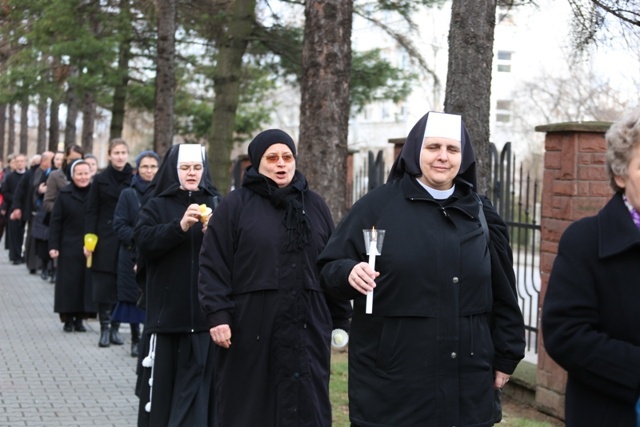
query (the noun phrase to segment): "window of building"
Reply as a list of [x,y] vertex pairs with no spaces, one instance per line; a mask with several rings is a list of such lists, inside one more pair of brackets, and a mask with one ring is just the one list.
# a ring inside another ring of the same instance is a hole
[[499,113],[497,114],[496,115],[496,121],[499,123],[506,123],[510,122],[510,116],[509,114]]
[[496,100],[496,123],[509,123],[511,120],[511,116],[512,100]]
[[509,110],[511,109],[512,101],[510,100],[498,100],[496,104],[496,108],[499,110]]
[[514,52],[501,50],[502,51],[498,51],[497,58],[497,68],[498,72],[511,72],[511,67],[512,53]]

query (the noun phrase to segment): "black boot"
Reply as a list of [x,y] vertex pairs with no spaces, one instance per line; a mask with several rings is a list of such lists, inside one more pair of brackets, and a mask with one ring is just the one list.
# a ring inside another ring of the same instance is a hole
[[122,345],[125,343],[124,342],[119,332],[119,328],[120,324],[119,322],[111,322],[110,339],[111,344],[118,345]]
[[110,320],[111,309],[110,305],[98,304],[98,313],[101,331],[100,336],[99,343],[99,347],[110,347],[110,330],[111,318]]
[[131,331],[131,357],[137,358],[139,355],[140,330],[140,325],[137,323],[130,323]]
[[72,332],[73,330],[73,320],[66,320],[63,327],[63,331],[66,332]]
[[74,330],[77,332],[86,332],[86,329],[84,325],[83,324],[83,319],[80,317],[76,317],[74,321]]

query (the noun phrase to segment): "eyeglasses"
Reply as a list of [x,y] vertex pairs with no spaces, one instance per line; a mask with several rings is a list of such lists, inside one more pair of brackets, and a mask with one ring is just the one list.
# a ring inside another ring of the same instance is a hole
[[189,171],[193,168],[194,171],[200,171],[203,169],[203,165],[201,164],[196,164],[190,165],[186,164],[182,164],[178,166],[181,171]]
[[275,164],[279,161],[280,157],[285,163],[289,163],[293,162],[295,158],[293,154],[291,153],[284,154],[281,156],[272,153],[265,156],[263,156],[269,164]]

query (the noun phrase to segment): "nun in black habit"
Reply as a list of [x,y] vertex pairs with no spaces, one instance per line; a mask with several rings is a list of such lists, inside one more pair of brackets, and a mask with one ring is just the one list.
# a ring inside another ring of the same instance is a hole
[[200,302],[211,330],[211,339],[220,346],[216,363],[216,391],[221,427],[272,427],[295,426],[330,427],[332,422],[329,394],[330,354],[330,337],[333,328],[348,330],[351,307],[349,301],[337,301],[322,292],[316,260],[333,230],[333,222],[327,205],[319,195],[309,189],[304,175],[296,170],[296,148],[291,137],[279,129],[270,129],[258,134],[249,145],[248,153],[252,165],[246,170],[241,187],[225,197],[213,216],[204,240],[200,257]]
[[[506,226],[486,198],[476,195],[475,157],[467,131],[458,115],[430,112],[416,123],[393,166],[387,183],[371,191],[356,203],[338,226],[319,258],[324,289],[336,296],[355,300],[349,344],[349,401],[351,423],[356,426],[491,426],[501,417],[494,409],[495,393],[506,383],[524,354],[524,324],[517,300],[511,250]],[[385,231],[381,254],[376,257],[375,271],[368,265],[363,230],[373,228]],[[372,314],[365,314],[366,294],[373,291]],[[488,224],[486,234],[481,219],[483,212]]]
[[141,257],[145,258],[146,274],[146,314],[142,365],[139,369],[137,394],[140,399],[138,426],[213,426],[215,422],[213,385],[214,363],[214,346],[209,336],[209,328],[199,308],[197,287],[198,269],[198,256],[208,216],[203,216],[200,205],[214,209],[220,197],[209,176],[201,145],[196,144],[182,144],[171,147],[151,185],[151,197],[142,210],[134,232],[134,241]]

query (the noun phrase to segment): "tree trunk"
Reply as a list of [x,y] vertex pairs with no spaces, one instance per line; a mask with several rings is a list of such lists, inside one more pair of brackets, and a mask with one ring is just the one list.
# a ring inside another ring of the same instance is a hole
[[13,104],[9,104],[8,107],[9,111],[8,120],[8,154],[15,153],[19,153],[19,148],[16,144],[15,125],[15,109]]
[[85,92],[83,104],[83,124],[81,138],[81,145],[85,152],[86,153],[93,153],[93,138],[96,109],[96,103],[94,94],[91,92]]
[[334,221],[339,222],[346,210],[346,161],[348,153],[349,86],[351,61],[351,40],[353,0],[307,0],[305,8],[305,24],[302,62],[301,103],[298,169],[307,177],[310,187],[324,196],[333,216]]
[[256,0],[234,0],[226,24],[226,30],[218,44],[218,51],[217,62],[213,76],[215,97],[212,120],[209,150],[209,161],[211,173],[215,184],[222,193],[226,194],[230,189],[231,163],[230,155],[235,127],[235,119],[240,97],[240,83],[242,71],[242,60],[248,44],[248,39],[254,29]]
[[49,150],[54,152],[58,151],[60,129],[59,116],[59,110],[60,104],[59,100],[54,96],[51,100],[49,114]]
[[20,147],[19,149],[21,153],[28,154],[28,120],[29,100],[27,96],[21,101],[20,128],[20,135],[19,139],[20,143]]
[[47,98],[40,94],[38,105],[38,114],[37,137],[37,152],[42,153],[47,150],[47,141],[46,143],[47,135]]
[[[126,99],[129,77],[129,61],[131,54],[131,36],[129,32],[130,24],[130,5],[129,0],[122,0],[120,3],[120,19],[127,23],[126,28],[121,29],[121,41],[119,47],[119,53],[117,71],[119,80],[114,89],[112,104],[112,114],[110,128],[110,140],[116,139],[121,137],[124,123],[126,104]],[[127,34],[123,34],[126,30]]]
[[156,9],[158,20],[157,61],[154,122],[154,150],[162,156],[173,143],[174,121],[174,103],[176,83],[175,72],[175,42],[176,20],[176,0],[156,0]]
[[[76,144],[76,132],[77,134],[76,124],[78,113],[78,96],[76,88],[70,84],[66,94],[66,102],[67,110],[64,140],[65,146]],[[74,70],[72,72],[75,74],[77,70],[73,66]]]
[[445,112],[461,114],[470,134],[477,160],[478,184],[477,192],[484,194],[488,192],[490,172],[489,170],[490,102],[494,32],[495,26],[496,0],[480,0],[471,2],[464,0],[453,0],[449,36],[449,44],[448,69],[445,96]]
[[3,167],[7,165],[6,160],[7,154],[6,134],[5,136],[6,130],[6,120],[7,104],[0,104],[0,157],[3,161]]

